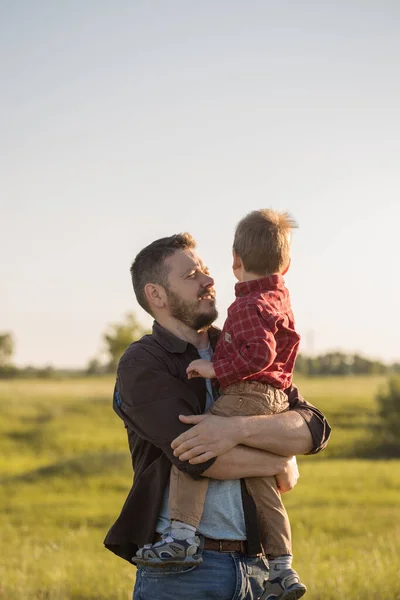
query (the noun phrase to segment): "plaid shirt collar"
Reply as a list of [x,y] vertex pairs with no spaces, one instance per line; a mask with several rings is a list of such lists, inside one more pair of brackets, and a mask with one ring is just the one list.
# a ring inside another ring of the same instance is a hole
[[240,282],[236,283],[235,288],[235,293],[236,297],[241,297],[257,292],[266,292],[275,289],[282,289],[284,286],[284,280],[282,274],[274,274],[269,276],[244,282]]

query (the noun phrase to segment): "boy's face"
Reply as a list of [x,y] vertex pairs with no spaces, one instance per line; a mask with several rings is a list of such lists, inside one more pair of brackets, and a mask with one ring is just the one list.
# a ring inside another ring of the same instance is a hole
[[[290,253],[292,238],[292,232],[290,231],[288,231],[287,236],[289,247],[289,251]],[[282,272],[282,275],[285,275],[288,271],[291,263],[291,259],[289,255],[289,261],[287,265]]]
[[232,269],[235,277],[239,282],[242,281],[242,263],[239,257],[236,253],[232,248],[232,254],[233,260]]
[[288,271],[291,263],[291,259],[289,257],[289,262],[285,269],[282,271],[282,275],[285,275]]

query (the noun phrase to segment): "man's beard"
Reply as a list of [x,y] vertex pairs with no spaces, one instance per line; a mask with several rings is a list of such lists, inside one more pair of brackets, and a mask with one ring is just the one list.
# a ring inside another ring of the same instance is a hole
[[[215,305],[206,313],[199,312],[200,308],[200,299],[190,302],[182,300],[175,292],[170,289],[166,288],[171,314],[172,317],[181,322],[193,330],[198,331],[208,329],[218,316],[218,313]],[[208,290],[204,290],[200,296],[206,294]]]

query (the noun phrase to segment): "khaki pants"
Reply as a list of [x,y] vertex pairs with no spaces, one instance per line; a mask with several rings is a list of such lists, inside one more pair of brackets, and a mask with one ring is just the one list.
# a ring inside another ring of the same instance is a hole
[[[290,523],[275,481],[275,477],[245,478],[246,486],[256,505],[262,543],[265,554],[270,555],[292,554]],[[227,417],[236,416],[266,415],[280,413],[288,409],[288,400],[286,395],[283,391],[261,382],[249,382],[245,381],[228,387],[220,398],[214,403],[209,412],[215,415]],[[171,519],[181,521],[198,528],[204,508],[204,504],[208,486],[208,479],[193,480],[190,476],[173,466],[171,470],[169,508]]]

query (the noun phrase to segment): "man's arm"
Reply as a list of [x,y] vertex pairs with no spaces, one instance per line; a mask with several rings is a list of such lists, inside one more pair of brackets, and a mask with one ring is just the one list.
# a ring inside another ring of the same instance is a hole
[[188,461],[192,464],[198,464],[216,456],[220,457],[239,444],[282,456],[290,456],[307,453],[312,449],[312,439],[308,426],[304,420],[297,412],[267,415],[244,417],[222,417],[214,415],[179,416],[183,423],[195,425],[172,442],[172,447],[175,455],[184,461]]
[[[276,415],[268,423],[262,415],[257,422],[254,417],[248,417],[242,428],[241,443],[251,447],[254,447],[285,455],[308,454],[316,454],[325,448],[329,440],[331,429],[322,412],[305,400],[300,394],[297,387],[293,386],[284,391],[288,397],[290,411]],[[268,437],[266,441],[264,436]]]
[[152,369],[148,362],[142,363],[139,359],[119,369],[114,395],[114,410],[123,420],[126,426],[134,431],[141,437],[162,450],[173,464],[196,479],[203,475],[208,477],[222,480],[237,479],[244,477],[269,476],[279,473],[285,477],[286,492],[293,487],[297,480],[296,474],[288,458],[267,453],[257,449],[238,446],[219,458],[216,466],[214,457],[194,464],[181,460],[172,453],[171,440],[189,428],[178,418],[179,412],[195,412],[199,409],[196,398],[184,384],[180,385],[171,375],[158,369],[156,365]]
[[253,416],[246,418],[239,425],[241,443],[248,446],[275,453],[284,456],[289,456],[303,454],[307,454],[312,451],[313,443],[311,433],[305,421],[299,413],[294,411],[273,415],[262,415],[258,417]]
[[277,481],[279,489],[283,493],[293,488],[297,481],[299,475],[295,458],[290,458],[278,456],[267,452],[241,446],[237,446],[219,457],[202,475],[208,477],[215,479],[226,480],[237,479],[249,477],[260,477],[277,476]]
[[293,385],[284,391],[288,395],[289,406],[290,410],[299,413],[307,424],[311,434],[312,440],[312,448],[309,454],[315,454],[320,452],[327,446],[331,432],[331,428],[326,418],[320,410],[305,400],[301,395],[297,387]]
[[325,447],[330,435],[330,427],[322,413],[303,399],[296,388],[292,386],[287,392],[290,407],[290,411],[274,415],[242,417],[220,417],[213,415],[179,416],[184,423],[195,425],[172,442],[172,447],[176,456],[193,464],[197,464],[216,456],[220,456],[237,445],[241,444],[284,456],[289,456],[300,454],[317,453]]

